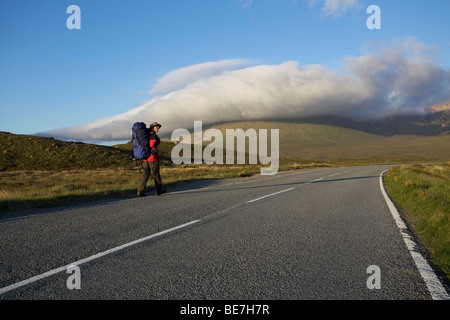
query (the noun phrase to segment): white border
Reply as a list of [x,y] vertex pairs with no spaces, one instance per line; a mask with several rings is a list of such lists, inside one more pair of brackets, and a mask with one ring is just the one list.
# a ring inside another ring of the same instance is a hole
[[416,243],[407,232],[407,228],[405,224],[392,201],[390,199],[385,190],[383,183],[383,174],[389,170],[389,168],[380,174],[380,179],[379,179],[381,191],[393,217],[398,227],[408,249],[421,275],[424,280],[433,300],[450,300],[450,297],[428,262],[419,252],[415,251]]

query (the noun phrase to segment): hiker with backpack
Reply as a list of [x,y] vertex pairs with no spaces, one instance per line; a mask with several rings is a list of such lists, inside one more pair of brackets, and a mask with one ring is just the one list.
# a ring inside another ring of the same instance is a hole
[[156,193],[158,196],[165,192],[162,187],[162,183],[159,166],[160,162],[159,154],[157,148],[160,143],[160,139],[157,134],[161,126],[159,123],[155,122],[150,125],[149,129],[147,129],[144,123],[140,122],[134,124],[133,129],[134,151],[135,159],[142,160],[143,171],[140,177],[138,186],[137,195],[144,198],[147,195],[144,193],[147,182],[151,174],[153,174],[155,185]]

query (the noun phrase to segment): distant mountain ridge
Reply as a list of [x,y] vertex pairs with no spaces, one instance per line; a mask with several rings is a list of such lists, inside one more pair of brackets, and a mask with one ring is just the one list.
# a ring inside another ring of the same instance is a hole
[[418,135],[429,136],[438,135],[450,131],[450,105],[442,105],[434,108],[427,113],[418,115],[399,115],[389,116],[374,120],[361,121],[335,116],[322,116],[300,119],[289,119],[283,120],[283,122],[298,123],[308,123],[326,125],[347,128],[384,136],[403,135]]
[[450,160],[450,108],[435,111],[424,115],[402,115],[387,117],[379,120],[363,121],[358,121],[347,118],[332,116],[324,116],[301,119],[288,119],[276,121],[247,121],[224,123],[203,127],[203,130],[213,127],[222,131],[225,137],[225,130],[241,128],[245,130],[250,129],[279,129],[280,135],[280,157],[327,161],[339,159],[359,159],[373,157],[389,157],[404,156],[416,159],[423,159]]
[[[224,131],[228,129],[280,129],[280,158],[287,158],[325,161],[340,159],[358,159],[378,157],[409,157],[426,160],[450,160],[450,105],[441,105],[424,115],[394,116],[372,121],[360,122],[346,118],[326,116],[303,119],[289,119],[281,121],[248,121],[225,123],[209,126]],[[63,170],[120,167],[136,167],[132,157],[132,143],[109,147],[77,142],[69,142],[46,137],[0,132],[0,171],[15,170]],[[160,146],[163,161],[165,165],[171,165],[170,156],[173,143],[166,140]],[[209,127],[204,126],[204,131]]]
[[432,111],[423,115],[401,115],[388,117],[378,120],[363,122],[365,125],[375,133],[386,135],[404,134],[415,135],[424,135],[428,136],[437,135],[450,131],[450,105],[442,105],[432,108]]
[[432,107],[428,113],[411,115],[399,115],[387,116],[379,119],[371,120],[364,120],[360,121],[345,117],[337,116],[318,116],[302,118],[282,118],[275,120],[247,120],[228,122],[222,122],[209,125],[203,125],[204,130],[213,127],[223,127],[223,125],[231,123],[260,122],[275,123],[285,123],[308,124],[325,125],[356,130],[368,133],[382,136],[405,135],[430,136],[443,134],[450,131],[450,104],[445,104]]

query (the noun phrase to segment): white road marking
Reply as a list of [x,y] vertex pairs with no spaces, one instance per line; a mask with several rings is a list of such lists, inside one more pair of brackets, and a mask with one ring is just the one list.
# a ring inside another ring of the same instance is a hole
[[[162,235],[181,228],[197,223],[202,220],[195,220],[190,222],[155,234],[147,236],[142,238],[125,244],[105,251],[77,261],[58,268],[53,269],[49,271],[27,279],[5,287],[0,288],[0,295],[13,290],[40,280],[51,276],[64,271],[69,267],[75,265],[79,265],[99,258],[109,254],[115,252],[139,243]],[[247,203],[251,203],[272,196],[295,189],[294,187],[288,189],[277,192],[254,199],[247,202]],[[323,180],[323,178],[319,178],[305,183],[308,184],[318,181]]]
[[295,189],[295,187],[294,187],[287,189],[277,192],[263,196],[259,198],[248,201],[247,202],[247,203],[251,203],[268,197],[279,194],[285,192]]
[[79,265],[99,258],[112,253],[137,244],[160,236],[182,228],[183,228],[201,221],[202,220],[195,220],[190,222],[150,235],[139,239],[105,251],[96,254],[89,257],[49,271],[27,279],[11,285],[1,288],[0,289],[0,295],[23,286],[30,284],[37,281],[48,277],[63,271],[67,270],[68,267],[75,265]]
[[380,175],[380,179],[379,179],[381,191],[393,217],[399,229],[405,243],[421,275],[424,280],[433,300],[450,300],[450,297],[428,262],[419,252],[415,251],[416,244],[414,240],[405,232],[407,229],[406,225],[402,219],[396,208],[385,191],[383,183],[383,174],[389,170],[385,170]]
[[327,176],[330,177],[335,176],[343,173],[341,172],[340,172]]
[[[255,202],[262,199],[272,196],[289,191],[295,189],[295,187],[294,187],[287,189],[277,192],[260,197],[249,201],[246,202],[249,203]],[[318,178],[320,179],[317,179],[310,181],[306,183],[305,184],[305,185],[308,184],[318,181],[323,180],[323,178]]]
[[317,179],[310,181],[304,184],[309,184],[315,182],[323,180],[323,178],[318,178],[320,179]]

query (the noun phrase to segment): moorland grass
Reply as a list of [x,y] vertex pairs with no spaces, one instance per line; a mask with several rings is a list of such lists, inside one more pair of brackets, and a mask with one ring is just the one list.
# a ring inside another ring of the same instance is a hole
[[[0,172],[0,213],[19,211],[24,209],[60,206],[106,198],[123,197],[136,195],[138,180],[141,173],[139,166],[132,168],[111,168],[47,171],[10,171]],[[257,165],[188,165],[161,166],[161,174],[164,186],[172,186],[178,183],[200,180],[236,178],[250,176],[254,174],[259,174],[261,166]],[[280,171],[305,168],[315,168],[329,166],[329,164],[317,162],[287,161],[281,161]],[[149,190],[153,190],[153,182],[151,177],[147,185]]]
[[440,268],[446,274],[446,278],[450,280],[450,162],[436,164],[426,164],[404,165],[393,167],[385,174],[384,179],[387,191],[407,220],[420,240],[430,252],[432,262]]

